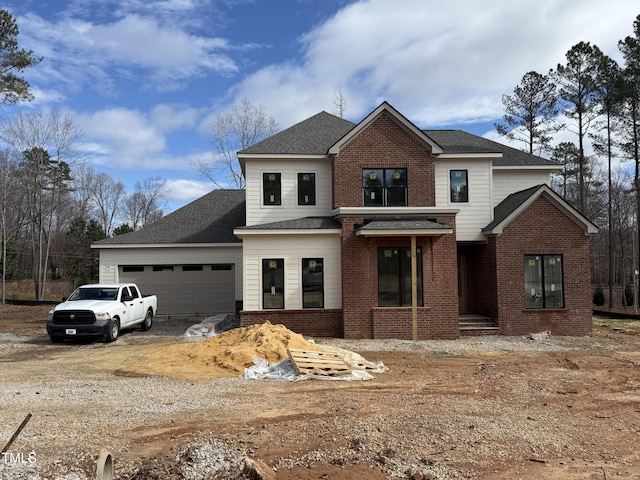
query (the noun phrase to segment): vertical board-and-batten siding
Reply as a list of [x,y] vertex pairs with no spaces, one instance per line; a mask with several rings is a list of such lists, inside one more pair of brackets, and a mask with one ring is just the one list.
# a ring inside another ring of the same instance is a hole
[[302,258],[323,258],[324,284],[324,309],[340,309],[342,304],[341,284],[340,235],[331,235],[315,234],[287,236],[283,235],[255,236],[245,236],[244,241],[244,260],[245,278],[243,308],[251,311],[262,310],[262,259],[269,258],[273,259],[280,258],[284,259],[285,277],[285,310],[291,310],[302,309]]
[[[246,185],[246,222],[247,226],[313,216],[329,216],[332,210],[331,163],[330,159],[290,159],[280,160],[262,159],[258,160],[247,161],[245,165]],[[298,205],[297,178],[298,173],[315,173],[316,183],[316,205],[312,206],[304,205]],[[263,173],[281,173],[281,205],[263,205]]]
[[[461,210],[456,217],[456,241],[469,241],[486,240],[481,231],[493,219],[491,200],[491,185],[492,181],[491,174],[491,158],[467,159],[436,159],[435,168],[435,182],[436,206],[457,208]],[[469,202],[451,202],[450,195],[450,170],[468,170]]]
[[200,247],[184,248],[180,247],[170,248],[132,248],[100,249],[100,262],[99,283],[115,283],[119,282],[118,273],[118,267],[125,265],[182,265],[235,264],[235,300],[241,300],[243,291],[242,246],[219,247],[214,248]]

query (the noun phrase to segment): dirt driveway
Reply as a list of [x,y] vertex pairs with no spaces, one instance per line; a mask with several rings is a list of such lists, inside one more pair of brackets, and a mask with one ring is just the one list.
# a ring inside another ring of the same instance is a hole
[[246,380],[222,371],[215,375],[180,375],[208,369],[207,364],[189,358],[163,374],[145,373],[144,364],[162,361],[158,347],[183,342],[180,336],[192,322],[157,322],[150,332],[124,332],[115,344],[50,344],[44,328],[44,309],[0,306],[0,359],[2,378],[0,393],[0,448],[5,445],[29,412],[33,415],[7,453],[0,456],[0,479],[95,478],[95,462],[103,448],[111,452],[115,461],[115,479],[205,478],[209,479],[268,478],[281,480],[418,478],[429,479],[640,479],[640,336],[598,328],[591,337],[576,338],[535,336],[528,337],[474,338],[438,342],[317,340],[362,354],[367,360],[383,362],[390,369],[366,381],[321,381],[283,382]]

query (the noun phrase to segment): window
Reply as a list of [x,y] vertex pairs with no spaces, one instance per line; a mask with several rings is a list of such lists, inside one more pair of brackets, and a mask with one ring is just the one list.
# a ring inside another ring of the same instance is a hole
[[323,270],[323,258],[302,258],[302,279],[303,301],[303,308],[324,308],[324,293]]
[[169,265],[156,265],[152,267],[153,272],[172,271],[173,271],[173,266]]
[[140,272],[144,272],[144,266],[136,265],[133,265],[129,266],[123,266],[122,269],[123,273]]
[[467,170],[450,170],[450,198],[452,203],[457,203],[468,202],[468,174]]
[[201,265],[184,265],[183,264],[182,269],[184,272],[197,271],[203,271],[203,266]]
[[263,173],[263,205],[281,205],[281,173]]
[[211,270],[216,271],[228,271],[232,270],[233,265],[231,264],[215,264],[211,265]]
[[398,169],[364,169],[362,175],[362,180],[364,203],[365,206],[407,206],[407,171],[403,168]]
[[262,266],[263,290],[263,309],[284,309],[284,259],[262,259]]
[[563,299],[563,286],[562,255],[524,255],[524,270],[525,308],[561,308],[564,306]]
[[315,194],[316,196],[315,179],[315,173],[298,173],[298,205],[315,205],[316,203]]
[[[406,247],[382,247],[378,249],[378,302],[379,306],[412,306],[411,269],[411,249]],[[417,304],[423,306],[422,278],[422,264],[421,249],[418,247],[416,260],[417,272]]]

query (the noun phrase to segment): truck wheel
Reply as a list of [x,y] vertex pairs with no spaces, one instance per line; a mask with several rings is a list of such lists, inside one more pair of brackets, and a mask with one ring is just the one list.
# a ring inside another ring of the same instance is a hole
[[106,335],[105,341],[108,343],[113,342],[118,339],[120,327],[119,320],[115,318],[111,320],[109,325],[109,329]]
[[147,331],[151,329],[153,320],[153,314],[152,309],[148,309],[145,317],[141,325],[142,332],[143,331]]
[[51,335],[50,338],[51,342],[55,344],[61,343],[63,341],[63,337],[58,336],[54,335]]

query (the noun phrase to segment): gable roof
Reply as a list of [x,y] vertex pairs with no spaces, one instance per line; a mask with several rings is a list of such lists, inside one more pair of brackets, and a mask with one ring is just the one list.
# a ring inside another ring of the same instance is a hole
[[493,165],[497,167],[504,166],[538,166],[561,167],[559,163],[534,155],[529,154],[525,152],[473,134],[459,130],[424,130],[424,133],[438,143],[442,148],[445,154],[475,154],[473,153],[501,154],[501,157],[493,159]]
[[362,131],[366,128],[385,112],[389,113],[396,122],[407,131],[413,134],[417,139],[425,144],[430,148],[431,152],[435,155],[442,153],[442,149],[439,145],[426,135],[398,111],[387,102],[385,101],[368,115],[359,123],[345,135],[329,148],[328,153],[333,154],[339,153],[340,149],[346,145]]
[[233,234],[233,229],[245,225],[245,190],[214,190],[202,197],[167,215],[140,230],[102,240],[92,244],[92,248],[107,248],[113,246],[163,244],[241,243],[240,239]]
[[546,197],[567,215],[573,219],[579,225],[581,225],[587,234],[597,234],[598,228],[564,200],[546,184],[542,184],[511,194],[495,207],[494,212],[494,220],[482,229],[485,235],[498,235],[502,233],[503,229],[534,201],[542,195],[546,195]]
[[298,155],[326,155],[328,148],[354,128],[355,124],[349,121],[323,111],[311,117],[265,139],[237,153],[239,157],[255,154],[262,155],[293,154]]
[[402,125],[430,145],[434,154],[454,155],[459,154],[496,154],[492,164],[497,167],[522,166],[561,168],[557,162],[540,157],[461,130],[420,130],[387,102],[384,102],[357,124],[323,111],[238,152],[239,160],[243,163],[245,157],[251,156],[272,155],[327,155],[336,151],[384,111],[389,112]]

